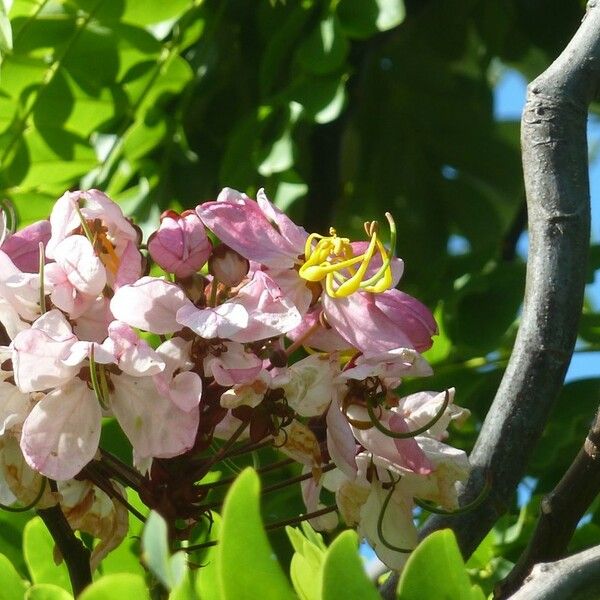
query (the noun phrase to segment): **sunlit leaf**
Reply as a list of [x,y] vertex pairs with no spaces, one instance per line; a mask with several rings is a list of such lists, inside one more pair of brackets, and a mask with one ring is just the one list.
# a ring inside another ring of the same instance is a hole
[[[247,468],[238,477],[227,495],[223,509],[223,521],[220,542],[217,548],[217,567],[223,600],[253,600],[259,597],[265,600],[278,600],[293,599],[294,595],[276,557],[272,552],[261,522],[259,507],[260,482],[255,472]],[[230,571],[231,565],[235,565],[235,577]]]

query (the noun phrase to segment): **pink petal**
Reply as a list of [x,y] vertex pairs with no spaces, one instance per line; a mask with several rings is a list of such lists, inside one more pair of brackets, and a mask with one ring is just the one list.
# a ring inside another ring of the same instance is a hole
[[246,258],[274,268],[288,268],[293,266],[303,249],[290,243],[274,228],[256,202],[234,190],[225,187],[216,202],[207,202],[197,207],[197,213],[206,226],[224,243]]
[[21,448],[28,465],[46,476],[56,480],[65,480],[74,477],[93,457],[98,447],[101,426],[101,411],[92,391],[80,380],[76,380],[66,386],[50,392],[34,407],[24,423],[21,439]]
[[183,453],[193,447],[199,422],[199,410],[184,411],[177,407],[170,399],[160,395],[157,391],[152,378],[141,378],[122,375],[113,379],[115,390],[111,397],[111,408],[120,425],[132,444],[136,456],[140,458],[154,457],[169,458]]
[[2,250],[7,254],[18,269],[24,272],[33,273],[38,273],[39,269],[39,243],[42,242],[45,246],[50,239],[51,231],[50,222],[46,220],[36,222],[9,236],[1,245]]
[[182,327],[176,319],[176,313],[184,306],[194,307],[179,286],[154,277],[144,277],[132,284],[123,286],[116,291],[110,305],[111,310],[115,318],[126,323],[131,326],[158,334],[164,334],[179,331]]

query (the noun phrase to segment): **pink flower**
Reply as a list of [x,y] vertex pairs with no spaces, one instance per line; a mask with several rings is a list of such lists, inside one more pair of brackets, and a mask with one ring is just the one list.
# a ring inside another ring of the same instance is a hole
[[227,342],[222,345],[224,350],[215,355],[210,355],[204,359],[204,368],[206,375],[214,377],[219,385],[226,386],[231,386],[237,384],[251,383],[257,378],[262,368],[262,360],[252,353],[245,351],[243,345],[233,342]]
[[323,295],[323,304],[328,323],[353,346],[368,356],[385,352],[397,348],[413,348],[422,353],[432,346],[431,336],[437,334],[437,326],[429,310],[415,298],[395,289],[391,289],[378,294],[359,292],[343,298],[332,298],[327,295]]
[[14,338],[18,332],[28,327],[27,321],[34,321],[40,314],[39,304],[40,293],[39,286],[39,275],[21,272],[10,259],[7,254],[0,250],[0,321],[5,328],[10,338]]
[[102,192],[93,189],[85,191],[67,192],[55,203],[50,216],[52,234],[46,248],[46,257],[53,259],[58,245],[67,237],[73,234],[82,232],[82,217],[95,240],[95,249],[107,270],[108,284],[117,287],[134,281],[141,276],[141,255],[138,249],[140,238],[138,232],[124,215],[120,207]]
[[80,235],[73,235],[60,242],[54,250],[55,261],[45,267],[45,279],[48,283],[51,290],[50,298],[55,306],[67,313],[72,319],[80,316],[90,308],[106,285],[106,271],[101,261],[96,255],[90,242],[84,237]]
[[73,379],[62,387],[58,387],[49,393],[35,405],[24,423],[21,439],[21,449],[28,464],[37,471],[55,480],[63,480],[72,478],[93,458],[98,447],[101,427],[101,410],[92,390],[81,379]]
[[278,285],[264,272],[256,271],[250,281],[240,289],[236,296],[216,307],[199,309],[189,302],[177,312],[176,319],[180,325],[190,328],[199,336],[208,339],[217,337],[230,339],[237,342],[246,343],[281,335],[298,325],[302,319],[296,307],[282,292]]
[[212,245],[205,232],[204,226],[195,212],[191,211],[185,211],[180,215],[174,211],[170,210],[162,214],[159,229],[149,238],[148,249],[154,261],[166,271],[172,273],[181,278],[189,277],[200,269],[207,261],[211,251]]
[[50,238],[51,232],[50,222],[47,220],[42,220],[34,223],[17,232],[5,238],[0,247],[10,258],[17,268],[23,272],[32,273],[38,273],[39,269],[39,245],[40,241],[45,247]]
[[308,235],[304,229],[295,225],[291,220],[268,201],[262,189],[258,192],[257,203],[244,194],[225,187],[215,201],[201,204],[196,210],[201,220],[224,243],[249,260],[254,261],[270,268],[286,269],[293,266],[304,251],[304,244]]
[[42,391],[65,384],[75,376],[79,369],[78,365],[67,364],[71,349],[78,340],[72,331],[69,323],[60,311],[54,309],[44,314],[35,321],[30,329],[23,330],[15,337],[11,344],[13,366],[15,382],[22,392]]
[[153,277],[143,277],[134,283],[120,287],[115,293],[109,306],[115,318],[133,327],[159,334],[173,333],[182,329],[182,325],[176,320],[177,311],[185,306],[194,308],[191,302],[185,295],[181,288],[175,284]]

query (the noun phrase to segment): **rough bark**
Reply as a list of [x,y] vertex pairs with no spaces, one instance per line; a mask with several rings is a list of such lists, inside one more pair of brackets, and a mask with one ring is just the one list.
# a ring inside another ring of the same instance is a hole
[[599,597],[600,583],[600,545],[554,563],[542,563],[536,566],[525,583],[509,600],[595,600]]
[[495,591],[494,597],[498,600],[506,598],[520,587],[536,563],[551,562],[565,555],[569,543],[581,518],[600,491],[600,411],[599,411],[580,451],[556,487],[542,499],[539,519],[529,544],[506,579],[500,583]]

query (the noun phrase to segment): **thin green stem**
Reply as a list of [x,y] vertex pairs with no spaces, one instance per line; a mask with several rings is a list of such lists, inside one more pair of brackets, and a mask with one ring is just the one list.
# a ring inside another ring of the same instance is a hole
[[42,476],[42,481],[39,489],[34,499],[28,504],[24,506],[20,507],[16,507],[0,504],[0,509],[9,512],[17,513],[26,512],[34,508],[42,497],[45,491],[47,483],[47,478]]
[[376,415],[373,406],[369,401],[367,404],[367,409],[372,425],[387,436],[396,439],[408,439],[413,438],[425,432],[435,425],[441,418],[444,414],[450,402],[450,394],[446,389],[444,402],[441,407],[432,419],[424,425],[414,430],[406,432],[394,432],[383,425]]

